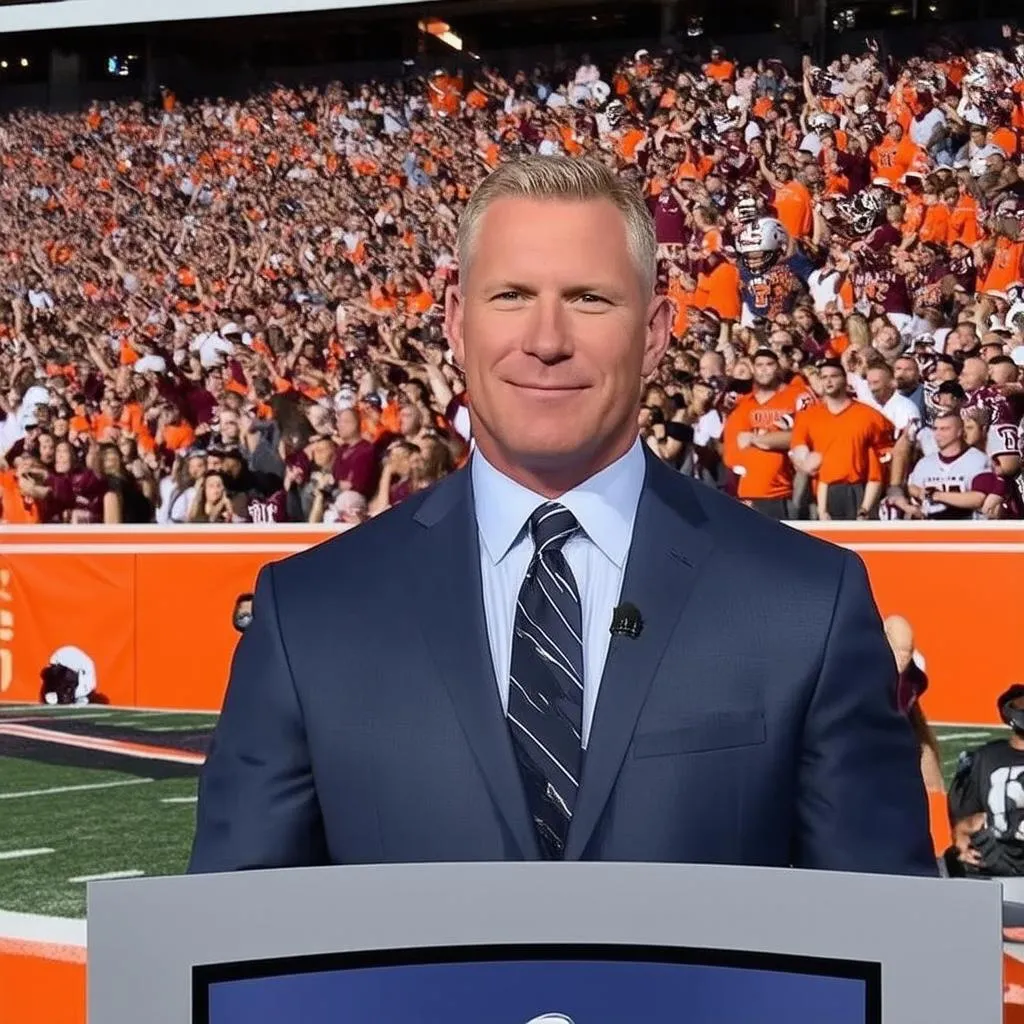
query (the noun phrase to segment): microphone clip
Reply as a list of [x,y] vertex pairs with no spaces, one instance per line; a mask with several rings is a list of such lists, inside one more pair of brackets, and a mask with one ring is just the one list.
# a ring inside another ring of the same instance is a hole
[[639,609],[631,603],[627,602],[621,604],[614,609],[610,631],[611,635],[636,639],[640,636],[643,628],[643,621]]

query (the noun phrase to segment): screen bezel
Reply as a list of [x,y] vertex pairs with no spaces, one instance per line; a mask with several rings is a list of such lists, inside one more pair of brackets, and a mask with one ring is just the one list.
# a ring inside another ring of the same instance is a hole
[[210,1024],[210,989],[215,984],[290,975],[319,973],[368,968],[513,961],[603,961],[665,963],[692,966],[720,967],[858,980],[865,984],[865,1024],[882,1024],[881,1001],[881,962],[752,951],[619,943],[590,944],[545,942],[536,944],[485,944],[361,950],[194,965],[192,969],[192,1024]]

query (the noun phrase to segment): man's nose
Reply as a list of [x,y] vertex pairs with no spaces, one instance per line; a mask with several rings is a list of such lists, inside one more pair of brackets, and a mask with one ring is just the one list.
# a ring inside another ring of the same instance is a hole
[[568,315],[562,299],[556,296],[538,296],[533,302],[525,339],[523,343],[523,350],[546,363],[554,363],[570,357],[573,351],[573,346],[568,325]]

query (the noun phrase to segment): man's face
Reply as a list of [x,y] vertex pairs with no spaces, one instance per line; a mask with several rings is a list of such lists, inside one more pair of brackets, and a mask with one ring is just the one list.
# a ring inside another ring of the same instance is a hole
[[459,291],[448,294],[447,333],[457,362],[464,368],[474,421],[474,436],[486,457],[536,472],[592,473],[625,451],[635,436],[642,380],[655,372],[669,341],[670,315],[666,301],[648,292],[630,253],[624,217],[607,201],[568,202],[502,198],[491,204],[478,227],[473,258]]
[[920,382],[920,372],[916,360],[908,358],[903,358],[896,361],[894,369],[894,375],[896,386],[901,392],[906,393],[914,391]]
[[873,368],[867,371],[866,379],[870,392],[876,401],[883,405],[893,394],[893,378],[889,372],[881,368]]
[[947,415],[937,418],[934,425],[934,439],[938,449],[943,450],[958,443],[963,438],[963,424],[961,418],[955,415]]
[[1018,369],[1014,364],[1000,362],[989,367],[989,376],[993,384],[997,386],[1002,386],[1018,382],[1019,373]]
[[706,352],[700,357],[699,366],[699,372],[702,379],[709,380],[714,377],[724,375],[725,366],[723,357],[720,353],[714,352]]
[[966,392],[971,392],[985,385],[988,379],[988,366],[984,361],[978,358],[969,358],[964,363],[960,376],[960,383]]
[[772,388],[778,383],[779,369],[779,363],[764,356],[760,356],[753,361],[753,379],[757,387],[766,388]]
[[846,381],[845,374],[841,371],[833,367],[824,367],[820,372],[820,379],[822,387],[822,394],[826,397],[840,397],[845,395],[846,391]]
[[337,415],[336,419],[338,434],[343,442],[348,443],[358,439],[360,435],[360,421],[357,413],[351,409],[343,409]]

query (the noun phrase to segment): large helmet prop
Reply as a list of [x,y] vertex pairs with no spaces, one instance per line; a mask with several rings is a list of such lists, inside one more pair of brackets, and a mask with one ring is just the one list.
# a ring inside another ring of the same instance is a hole
[[788,248],[789,238],[785,229],[779,221],[773,218],[761,218],[745,225],[736,242],[736,248],[741,262],[746,269],[753,273],[762,273],[777,264]]

